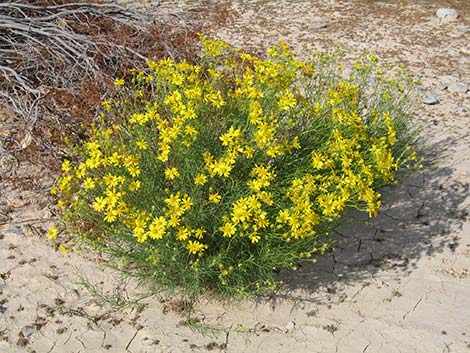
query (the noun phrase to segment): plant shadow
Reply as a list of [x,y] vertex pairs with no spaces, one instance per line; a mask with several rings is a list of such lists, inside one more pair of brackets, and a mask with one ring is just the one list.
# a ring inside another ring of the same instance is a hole
[[456,140],[448,138],[433,145],[422,153],[425,161],[423,168],[401,179],[398,184],[385,187],[380,190],[383,205],[377,218],[369,219],[367,214],[352,210],[343,218],[343,222],[335,230],[335,250],[315,257],[316,262],[303,262],[297,271],[281,271],[278,278],[285,283],[282,293],[276,293],[264,299],[275,301],[292,300],[318,301],[311,294],[325,288],[329,294],[340,292],[342,287],[369,279],[376,273],[385,270],[400,278],[416,269],[418,259],[447,251],[455,252],[459,245],[458,231],[461,230],[468,216],[468,206],[469,184],[460,182],[454,168],[440,165],[454,157],[455,149],[459,145]]

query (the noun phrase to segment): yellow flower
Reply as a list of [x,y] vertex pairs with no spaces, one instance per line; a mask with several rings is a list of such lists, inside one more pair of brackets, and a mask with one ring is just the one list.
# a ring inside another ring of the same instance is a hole
[[202,92],[200,88],[198,87],[193,87],[195,88],[190,88],[185,90],[184,92],[187,98],[194,100],[198,100],[201,98],[202,94]]
[[184,77],[179,73],[178,72],[174,72],[170,77],[170,82],[175,85],[177,86],[181,86],[182,85],[184,81]]
[[276,220],[279,223],[288,223],[290,218],[289,210],[285,209],[280,211],[278,216]]
[[264,228],[268,227],[269,223],[269,222],[266,218],[267,214],[264,211],[259,214],[257,219],[256,222],[256,226],[254,227],[255,229]]
[[160,151],[160,153],[157,157],[157,159],[163,162],[167,162],[168,161],[168,157],[170,150],[170,146],[166,144],[162,144],[159,151]]
[[269,206],[273,204],[272,195],[271,193],[264,191],[260,191],[258,194],[260,200]]
[[108,163],[113,166],[118,166],[120,161],[121,157],[118,152],[114,152],[109,158],[108,156]]
[[179,226],[180,222],[180,220],[178,214],[172,214],[169,219],[168,224],[169,226],[175,228]]
[[186,135],[191,135],[189,136],[197,134],[197,130],[195,128],[190,125],[186,125],[184,130]]
[[174,180],[175,178],[179,176],[179,172],[178,172],[177,168],[173,167],[174,168],[167,168],[165,171],[165,175],[166,179],[170,180]]
[[118,87],[120,87],[124,85],[125,83],[126,82],[122,79],[116,78],[114,81],[114,85]]
[[148,145],[146,141],[142,139],[136,142],[136,147],[137,145],[138,149],[145,150],[148,148]]
[[247,205],[244,199],[241,199],[234,204],[232,212],[232,221],[236,224],[246,221],[250,217],[250,213],[247,208]]
[[64,255],[71,251],[71,249],[61,244],[59,247],[59,248]]
[[137,241],[141,243],[145,241],[147,238],[147,233],[145,233],[145,230],[143,226],[139,224],[133,229],[133,236],[137,238]]
[[70,182],[72,179],[72,175],[67,175],[69,176],[63,177],[60,180],[59,187],[59,191],[61,191],[68,190],[70,187]]
[[105,208],[106,204],[106,200],[102,197],[96,197],[95,200],[92,205],[93,209],[99,212],[100,211],[101,211]]
[[220,136],[219,135],[219,139],[222,141],[222,145],[224,146],[228,146],[230,144],[231,140],[230,136],[228,134],[224,134]]
[[71,164],[69,160],[64,160],[62,164],[62,171],[66,172],[66,173],[70,171],[71,169]]
[[219,229],[223,234],[224,237],[230,237],[236,233],[236,229],[235,225],[229,222],[227,223],[226,223],[222,226],[219,227]]
[[321,156],[315,152],[313,152],[312,155],[312,166],[316,169],[322,169],[324,165],[324,163],[322,160]]
[[190,196],[189,195],[185,195],[185,196],[182,200],[182,209],[185,211],[189,210],[193,204],[193,203]]
[[216,92],[209,94],[205,97],[205,100],[211,103],[214,107],[219,108],[220,108],[226,104],[222,97],[221,93],[220,91],[216,91]]
[[208,70],[209,75],[213,77],[214,78],[220,78],[221,76],[221,75],[216,69],[210,68]]
[[213,167],[213,172],[218,175],[221,176],[228,177],[232,168],[232,167],[229,163],[224,161],[219,161],[221,162],[216,162]]
[[109,173],[103,177],[103,180],[106,186],[110,188],[116,187],[118,185],[119,181],[119,177],[116,176],[110,173]]
[[292,142],[291,146],[295,149],[300,149],[301,147],[301,145],[300,145],[298,137],[296,136],[292,141]]
[[178,229],[176,236],[177,240],[182,241],[186,240],[189,236],[191,232],[190,231],[189,229],[185,227],[182,227]]
[[51,226],[53,227],[50,227],[47,234],[47,238],[50,239],[56,239],[58,235],[58,228],[55,226]]
[[105,199],[108,206],[109,207],[114,207],[114,206],[118,201],[122,194],[121,192],[116,192],[115,188],[110,188],[112,189],[108,189],[105,191],[106,197]]
[[243,151],[243,152],[245,155],[247,159],[251,159],[253,157],[254,153],[254,149],[251,147],[245,147]]
[[101,102],[101,106],[102,106],[108,111],[110,111],[112,108],[110,100],[106,100]]
[[105,213],[105,215],[104,220],[109,223],[113,223],[116,219],[118,215],[118,210],[114,209],[108,209]]
[[204,235],[206,232],[206,230],[201,228],[199,228],[195,230],[195,237],[198,239],[202,239]]
[[198,174],[194,179],[195,186],[196,185],[204,185],[206,183],[207,179],[206,175],[202,174]]
[[164,234],[165,234],[167,222],[165,218],[162,216],[160,216],[155,218],[149,226],[148,236],[153,239],[162,239]]
[[228,146],[238,139],[239,138],[241,134],[241,130],[239,128],[235,129],[232,125],[229,130],[224,134],[218,137],[222,141],[222,145],[227,146]]
[[137,177],[141,172],[138,166],[136,165],[132,165],[127,168],[129,173],[132,177]]
[[86,190],[90,190],[95,188],[95,183],[91,177],[87,177],[89,178],[86,178],[83,184],[84,189]]
[[178,206],[180,202],[179,192],[176,194],[171,194],[169,198],[165,199],[164,201],[169,207],[174,208]]
[[260,239],[260,236],[258,234],[254,233],[252,233],[249,237],[249,238],[253,244],[258,243]]
[[136,113],[134,114],[133,114],[129,120],[130,123],[132,124],[136,124],[143,125],[149,121],[150,117],[148,114]]
[[187,243],[187,248],[190,254],[201,256],[203,255],[203,252],[207,247],[208,246],[200,243],[201,242],[189,240],[188,245]]
[[141,186],[141,182],[138,180],[136,180],[132,182],[129,185],[129,189],[130,191],[134,191],[138,190]]
[[269,56],[274,57],[276,57],[280,55],[278,49],[278,47],[276,46],[269,48],[267,51],[269,55]]
[[288,90],[286,90],[279,99],[278,104],[279,109],[282,111],[286,111],[295,106],[296,102],[296,100],[293,94]]
[[209,196],[209,201],[213,202],[217,204],[221,202],[221,196],[217,193],[211,193]]

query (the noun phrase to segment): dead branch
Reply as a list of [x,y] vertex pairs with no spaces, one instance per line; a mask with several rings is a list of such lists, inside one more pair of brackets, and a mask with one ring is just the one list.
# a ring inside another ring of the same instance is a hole
[[[8,1],[0,4],[0,103],[12,109],[27,121],[27,125],[32,129],[37,119],[37,102],[54,89],[63,88],[74,89],[77,82],[87,77],[102,80],[106,78],[95,58],[101,57],[106,62],[112,61],[112,55],[120,55],[128,49],[124,46],[107,41],[99,36],[76,31],[80,27],[88,27],[88,23],[107,20],[112,24],[125,25],[136,31],[144,21],[143,15],[114,4],[82,3],[72,3],[38,6],[25,1]],[[129,48],[132,54],[141,61],[144,56]],[[25,106],[24,102],[31,102],[31,107]]]
[[18,150],[20,144],[13,144],[8,148],[8,141],[22,140],[22,134],[30,134],[38,147],[47,153],[57,154],[61,134],[83,138],[84,129],[79,126],[89,124],[97,114],[102,100],[113,94],[113,78],[129,76],[129,68],[145,69],[147,58],[156,59],[166,57],[191,60],[195,58],[198,39],[197,33],[204,31],[202,23],[206,23],[209,14],[217,24],[229,15],[223,6],[202,9],[198,12],[190,11],[188,17],[183,13],[149,14],[126,8],[111,2],[96,2],[85,0],[75,2],[68,0],[0,0],[0,105],[6,106],[19,116],[23,122],[18,136],[0,136],[2,143],[10,152]]

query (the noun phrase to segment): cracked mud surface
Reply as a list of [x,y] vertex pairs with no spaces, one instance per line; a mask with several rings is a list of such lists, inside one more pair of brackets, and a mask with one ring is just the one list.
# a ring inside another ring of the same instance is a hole
[[[299,50],[304,46],[325,49],[336,45],[352,56],[360,50],[368,50],[387,62],[404,63],[441,102],[437,105],[423,106],[417,115],[417,120],[426,122],[421,143],[428,146],[424,168],[397,185],[382,189],[383,206],[380,216],[364,224],[357,221],[366,219],[363,214],[351,213],[350,221],[338,228],[336,252],[318,258],[317,264],[304,264],[297,272],[281,272],[280,277],[286,282],[286,291],[270,298],[231,304],[217,303],[204,297],[194,306],[191,318],[180,315],[182,304],[157,295],[145,299],[133,306],[124,308],[101,301],[81,283],[85,277],[98,293],[104,293],[121,302],[144,291],[131,282],[122,284],[111,271],[101,269],[98,259],[86,254],[63,255],[48,244],[44,235],[55,216],[47,191],[55,177],[44,166],[19,163],[6,153],[0,154],[1,185],[0,190],[0,352],[70,353],[75,352],[260,352],[419,353],[470,352],[470,198],[470,93],[450,93],[441,87],[456,81],[470,86],[470,7],[467,1],[371,1],[284,1],[238,1],[231,2],[234,17],[215,34],[235,45],[261,50],[281,40]],[[163,0],[155,11],[202,9],[214,2],[179,2]],[[460,18],[454,21],[441,21],[434,15],[436,8],[451,5],[460,11]],[[11,116],[1,114],[1,133],[17,124]],[[40,181],[27,191],[21,188],[33,173]],[[309,29],[309,25],[317,22],[327,23],[327,27],[319,30]]]

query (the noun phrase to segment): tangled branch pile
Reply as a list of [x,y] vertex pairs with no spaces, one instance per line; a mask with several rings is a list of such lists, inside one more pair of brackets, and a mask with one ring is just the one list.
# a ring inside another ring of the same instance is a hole
[[112,92],[112,82],[115,77],[127,77],[129,68],[141,68],[145,66],[145,58],[171,57],[175,59],[191,59],[200,27],[179,14],[150,16],[136,10],[131,10],[112,3],[74,2],[67,0],[54,1],[50,0],[8,0],[0,4],[0,104],[9,108],[24,120],[24,131],[14,136],[2,136],[4,148],[11,140],[10,152],[22,144],[17,142],[27,135],[32,136],[38,146],[49,149],[59,141],[59,135],[65,132],[76,134],[81,123],[88,122],[95,116],[101,101]]

